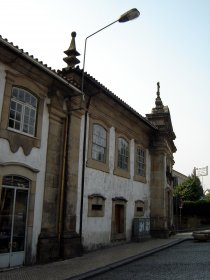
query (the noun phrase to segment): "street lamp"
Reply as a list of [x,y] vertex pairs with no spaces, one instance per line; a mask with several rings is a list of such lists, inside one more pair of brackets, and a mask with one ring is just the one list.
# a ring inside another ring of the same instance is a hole
[[84,98],[84,73],[85,65],[86,53],[87,39],[98,33],[103,30],[117,22],[122,23],[129,21],[130,21],[139,17],[140,13],[136,8],[134,8],[130,10],[121,15],[118,20],[116,20],[102,28],[97,31],[86,37],[85,42],[84,50],[83,61],[82,76],[82,80],[81,89],[83,96],[83,100]]
[[[81,87],[82,97],[83,101],[85,101],[84,84],[85,63],[86,53],[87,39],[98,33],[103,30],[117,22],[122,23],[133,20],[140,16],[140,12],[135,8],[134,8],[130,10],[121,15],[118,20],[116,20],[102,28],[97,31],[86,37],[85,42],[83,60],[82,76]],[[80,237],[82,240],[82,228],[83,208],[83,204],[84,190],[85,170],[85,163],[86,147],[86,143],[87,125],[87,121],[88,109],[89,108],[85,107],[84,124],[83,146],[83,150],[82,167],[82,173],[81,192],[81,196],[80,215],[80,224],[79,231]]]

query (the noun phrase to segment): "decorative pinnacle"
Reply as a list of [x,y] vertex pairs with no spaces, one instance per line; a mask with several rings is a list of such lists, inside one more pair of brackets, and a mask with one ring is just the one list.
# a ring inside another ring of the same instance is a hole
[[72,32],[71,35],[72,37],[70,45],[68,49],[69,50],[64,51],[64,53],[68,56],[63,59],[66,63],[67,63],[68,67],[74,68],[76,64],[80,63],[80,61],[75,57],[80,55],[80,54],[78,51],[77,53],[75,40],[76,34],[76,32]]
[[160,97],[160,84],[161,83],[157,82],[157,96]]
[[162,111],[164,107],[162,101],[160,97],[160,82],[157,82],[157,97],[155,103],[156,107],[153,109],[153,112]]

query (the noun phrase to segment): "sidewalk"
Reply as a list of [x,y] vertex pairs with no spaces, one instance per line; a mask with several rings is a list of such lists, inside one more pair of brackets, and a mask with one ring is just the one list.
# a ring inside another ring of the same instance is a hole
[[151,239],[141,242],[134,242],[116,246],[87,253],[80,257],[75,258],[43,265],[37,265],[12,269],[10,270],[0,272],[0,280],[48,280],[77,280],[86,279],[86,277],[110,270],[111,269],[148,255],[155,252],[159,251],[192,238],[191,233],[180,233],[167,239]]

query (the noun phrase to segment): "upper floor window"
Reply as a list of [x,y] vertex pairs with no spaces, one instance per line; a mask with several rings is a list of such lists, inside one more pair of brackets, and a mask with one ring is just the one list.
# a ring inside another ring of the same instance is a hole
[[102,162],[106,163],[106,159],[107,141],[107,132],[101,125],[95,124],[93,126],[93,135],[92,152],[92,159]]
[[30,93],[24,89],[16,87],[13,87],[12,90],[9,119],[9,127],[11,128],[30,135],[34,136],[35,134],[36,119],[37,109],[37,98]]
[[136,152],[136,175],[139,176],[145,177],[146,172],[145,155],[145,150],[140,147],[137,147]]
[[128,170],[129,156],[129,146],[128,142],[124,139],[122,138],[118,138],[118,168],[125,169],[123,170]]

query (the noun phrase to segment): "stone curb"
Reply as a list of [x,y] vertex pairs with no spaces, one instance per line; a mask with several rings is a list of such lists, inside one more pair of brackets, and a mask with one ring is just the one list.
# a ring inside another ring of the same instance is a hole
[[185,237],[187,238],[181,238],[168,243],[168,244],[163,245],[152,249],[133,256],[127,258],[113,263],[96,269],[90,271],[74,276],[64,279],[65,280],[81,280],[88,279],[94,276],[96,276],[109,271],[111,270],[130,263],[137,260],[148,256],[152,254],[163,250],[169,248],[173,246],[181,243],[185,241],[191,240],[194,238],[190,237]]

